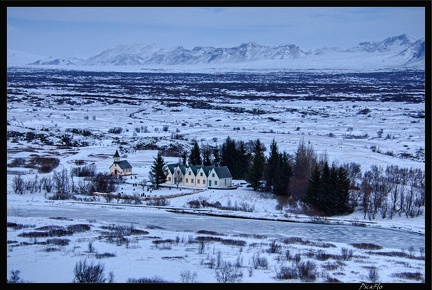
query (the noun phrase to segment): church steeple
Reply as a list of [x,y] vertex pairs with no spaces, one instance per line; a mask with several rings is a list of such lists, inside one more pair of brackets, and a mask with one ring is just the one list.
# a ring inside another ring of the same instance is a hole
[[117,149],[114,155],[114,163],[118,163],[120,160],[120,156],[118,152],[118,151]]

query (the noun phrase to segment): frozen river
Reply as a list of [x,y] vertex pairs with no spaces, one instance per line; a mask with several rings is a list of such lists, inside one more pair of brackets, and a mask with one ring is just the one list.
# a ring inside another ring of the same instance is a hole
[[274,221],[219,217],[211,216],[174,213],[161,209],[152,208],[97,205],[92,206],[67,203],[61,204],[26,204],[24,210],[19,204],[8,204],[7,216],[44,217],[63,217],[75,219],[81,219],[96,220],[114,224],[132,224],[137,227],[155,227],[165,229],[170,231],[193,232],[204,230],[233,235],[243,234],[256,235],[279,238],[288,237],[300,237],[306,240],[318,240],[327,242],[354,243],[370,243],[397,250],[406,250],[411,246],[417,248],[425,244],[425,235],[396,229],[390,229],[352,226],[348,225],[331,225]]

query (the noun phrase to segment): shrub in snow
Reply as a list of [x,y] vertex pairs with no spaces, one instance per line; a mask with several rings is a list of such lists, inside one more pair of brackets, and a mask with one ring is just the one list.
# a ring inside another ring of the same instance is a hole
[[104,265],[100,264],[95,265],[92,263],[88,265],[86,260],[82,261],[80,261],[75,265],[74,272],[74,277],[73,282],[76,283],[103,283],[107,280],[104,273]]
[[217,269],[215,270],[216,274],[216,278],[219,283],[230,283],[241,282],[243,274],[240,270],[229,262],[223,262],[221,266]]
[[368,277],[371,282],[374,283],[379,279],[378,268],[376,267],[371,267],[369,271],[369,273]]

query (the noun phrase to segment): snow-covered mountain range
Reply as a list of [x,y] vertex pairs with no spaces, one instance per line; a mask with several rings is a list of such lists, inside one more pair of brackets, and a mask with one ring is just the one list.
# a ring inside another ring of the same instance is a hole
[[425,62],[425,43],[424,39],[415,40],[404,34],[398,36],[390,37],[378,42],[361,42],[357,46],[348,49],[332,48],[323,48],[306,51],[293,44],[274,46],[266,46],[251,42],[228,48],[220,47],[196,47],[190,50],[180,46],[172,49],[163,49],[153,45],[138,44],[122,45],[108,49],[96,55],[86,59],[78,58],[59,59],[55,58],[43,58],[23,63],[23,60],[19,61],[19,54],[8,51],[8,66],[23,64],[29,65],[70,66],[137,66],[150,68],[180,66],[206,66],[218,67],[222,66],[252,68],[264,67],[269,68],[307,68],[311,69],[332,68],[348,69],[352,68],[361,69],[386,69],[411,68],[424,70]]

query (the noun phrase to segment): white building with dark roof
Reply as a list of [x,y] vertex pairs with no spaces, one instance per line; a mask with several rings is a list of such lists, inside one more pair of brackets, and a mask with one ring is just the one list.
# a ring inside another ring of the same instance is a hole
[[233,188],[232,181],[232,176],[227,166],[223,166],[219,167],[211,166],[191,165],[189,166],[176,163],[178,164],[167,164],[165,167],[165,171],[167,175],[167,179],[165,183],[166,184],[181,186],[186,186],[206,188],[216,188],[220,189],[227,188]]
[[120,156],[118,152],[118,150],[117,149],[113,157],[114,158],[114,162],[113,163],[109,168],[110,174],[113,175],[123,175],[121,176],[128,175],[132,175],[132,167],[130,163],[126,160],[120,160]]

